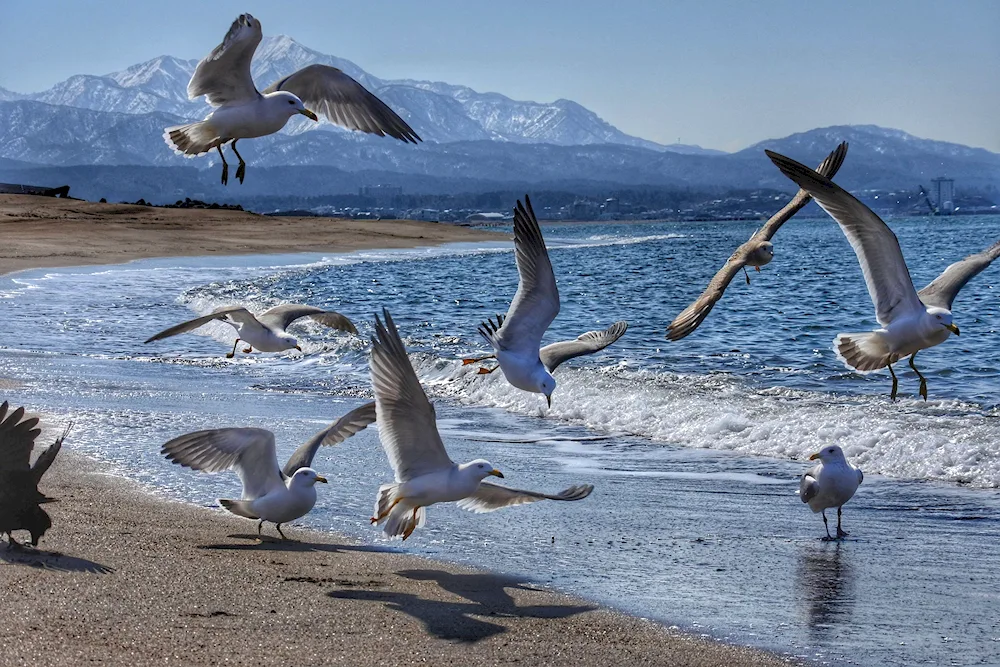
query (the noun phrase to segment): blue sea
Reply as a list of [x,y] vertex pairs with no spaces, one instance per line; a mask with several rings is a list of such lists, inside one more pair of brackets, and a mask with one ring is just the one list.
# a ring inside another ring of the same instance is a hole
[[[487,350],[475,330],[481,321],[506,309],[518,280],[510,242],[346,254],[156,259],[117,266],[31,271],[0,279],[0,376],[22,382],[4,397],[76,423],[71,445],[136,478],[156,493],[209,506],[240,491],[235,474],[204,475],[169,464],[158,455],[160,444],[186,431],[225,426],[257,426],[274,430],[283,457],[313,433],[371,396],[366,359],[374,312],[390,309],[437,411],[442,434],[453,460],[487,457],[513,486],[553,491],[587,481],[597,487],[590,499],[576,503],[541,503],[478,516],[447,506],[430,507],[427,524],[399,549],[514,574],[685,630],[835,665],[1000,664],[1000,293],[1000,264],[973,279],[955,302],[955,320],[963,334],[918,355],[918,365],[928,379],[930,401],[917,398],[918,379],[899,363],[900,399],[892,403],[887,372],[861,376],[844,368],[830,348],[836,333],[877,327],[855,254],[831,219],[795,219],[778,232],[775,259],[746,284],[741,273],[700,329],[679,343],[665,340],[666,327],[757,226],[748,222],[544,225],[563,306],[545,341],[562,340],[627,319],[630,330],[614,347],[559,367],[553,403],[510,387],[500,373],[481,375],[458,359]],[[302,524],[388,545],[368,521],[378,485],[393,477],[372,428],[337,447],[323,450],[314,466],[332,482]],[[234,341],[233,329],[221,323],[147,346],[141,341],[170,325],[234,302],[258,311],[287,300],[336,309],[354,320],[362,334],[355,338],[303,321],[293,326],[304,352],[224,356]],[[1000,217],[891,218],[918,289],[951,263],[1000,239]],[[833,442],[865,471],[865,482],[843,513],[849,540],[822,543],[823,524],[795,495],[807,455]]]

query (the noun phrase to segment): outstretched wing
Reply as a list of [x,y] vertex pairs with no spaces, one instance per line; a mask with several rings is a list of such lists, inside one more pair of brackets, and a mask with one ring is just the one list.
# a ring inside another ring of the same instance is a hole
[[[800,189],[790,202],[772,217],[746,242],[737,248],[724,265],[711,280],[701,296],[678,315],[668,327],[667,338],[674,341],[684,338],[695,330],[706,318],[715,305],[721,298],[732,280],[747,263],[751,255],[759,248],[760,244],[771,239],[779,228],[813,199],[806,190]],[[842,164],[847,152],[847,143],[843,142],[819,165],[816,171],[831,179]]]
[[477,513],[489,512],[508,507],[545,500],[570,501],[582,500],[591,494],[595,486],[588,484],[572,486],[554,495],[537,492],[506,487],[483,481],[476,492],[472,495],[457,502],[460,508]]
[[354,324],[345,316],[334,311],[327,311],[311,306],[300,304],[283,304],[270,309],[262,314],[257,319],[263,325],[273,329],[284,331],[292,322],[303,317],[309,317],[315,321],[328,327],[347,332],[357,335],[357,330]]
[[351,411],[327,428],[314,435],[311,439],[302,445],[291,455],[282,472],[286,476],[290,477],[300,468],[311,467],[316,453],[321,446],[338,444],[364,429],[376,420],[375,403],[369,402]]
[[970,280],[988,267],[1000,254],[1000,241],[983,251],[970,255],[946,268],[944,272],[918,293],[920,299],[926,306],[935,306],[951,310],[953,302],[958,293]]
[[37,484],[51,466],[61,449],[63,442],[68,435],[72,427],[72,421],[65,428],[61,435],[57,438],[55,442],[38,456],[32,465],[31,471],[36,483]]
[[835,183],[796,161],[771,151],[764,151],[782,172],[810,194],[825,211],[838,223],[857,255],[880,325],[886,326],[899,317],[925,310],[915,290],[896,237],[889,227],[869,208]]
[[558,342],[542,347],[539,353],[540,358],[547,370],[551,373],[560,365],[567,360],[577,357],[594,353],[603,349],[614,343],[626,332],[628,325],[626,321],[619,321],[602,331],[592,331],[584,333],[575,340]]
[[339,126],[381,136],[387,135],[405,142],[417,143],[422,140],[403,119],[377,97],[340,69],[326,65],[314,64],[303,68],[271,85],[264,92],[288,91],[294,94],[309,108],[324,115],[329,121]]
[[268,430],[256,428],[225,428],[192,432],[170,440],[162,446],[161,453],[171,462],[197,470],[212,473],[235,469],[243,483],[243,500],[253,500],[285,485],[277,462],[274,435]]
[[542,234],[529,198],[525,195],[525,203],[517,202],[514,217],[514,236],[516,260],[519,276],[518,289],[499,330],[493,332],[480,326],[480,332],[494,348],[501,350],[515,350],[527,354],[537,354],[543,334],[559,312],[559,296],[553,271]]
[[9,472],[26,472],[30,470],[30,456],[36,439],[40,432],[36,427],[39,422],[38,418],[23,419],[26,410],[21,406],[8,414],[9,404],[5,400],[0,406],[0,471]]
[[242,306],[229,306],[220,308],[207,315],[189,320],[164,330],[144,341],[145,344],[191,331],[213,320],[228,321],[230,318],[237,321],[248,319],[255,320],[254,316]]
[[190,100],[205,95],[209,104],[213,106],[247,102],[260,96],[251,77],[250,66],[253,55],[262,38],[262,30],[260,22],[249,14],[243,14],[234,21],[224,39],[210,54],[199,62],[189,83],[187,91]]
[[403,482],[425,474],[451,468],[455,465],[448,456],[436,425],[435,413],[422,388],[409,360],[405,348],[389,312],[384,309],[385,324],[376,316],[376,331],[372,341],[370,369],[376,401],[376,409],[380,441],[395,472],[396,481]]

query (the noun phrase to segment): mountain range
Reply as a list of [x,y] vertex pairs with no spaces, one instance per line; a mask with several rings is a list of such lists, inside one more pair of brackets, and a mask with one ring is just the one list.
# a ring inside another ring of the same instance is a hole
[[[379,79],[350,61],[313,51],[284,36],[264,38],[253,61],[252,74],[260,89],[307,64],[320,63],[340,68],[383,99],[426,140],[415,146],[298,119],[278,134],[241,144],[241,152],[251,165],[241,194],[266,194],[276,183],[255,181],[254,173],[266,167],[319,167],[332,179],[312,186],[335,192],[360,184],[388,182],[419,189],[490,188],[515,182],[530,185],[577,182],[713,189],[752,188],[795,189],[764,157],[762,148],[770,148],[810,163],[817,163],[843,139],[852,147],[837,181],[852,189],[912,189],[936,176],[955,177],[958,187],[990,191],[1000,185],[1000,154],[976,148],[918,138],[901,131],[870,126],[840,126],[819,129],[761,143],[731,154],[685,145],[667,146],[623,133],[586,108],[567,99],[548,103],[517,101],[498,93],[480,93],[467,87],[439,82]],[[0,179],[41,179],[75,177],[75,184],[98,183],[97,172],[78,168],[131,166],[135,188],[154,186],[158,178],[183,183],[195,177],[206,196],[235,195],[217,184],[217,156],[188,160],[173,154],[160,138],[164,127],[206,116],[211,109],[201,100],[188,100],[185,88],[198,61],[162,56],[104,76],[79,74],[38,93],[17,93],[0,88]],[[304,188],[302,181],[277,178],[285,187]]]

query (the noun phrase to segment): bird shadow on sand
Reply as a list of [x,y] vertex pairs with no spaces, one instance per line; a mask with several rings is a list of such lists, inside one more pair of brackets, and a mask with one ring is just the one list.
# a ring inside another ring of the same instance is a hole
[[415,581],[433,581],[442,589],[468,602],[452,602],[422,598],[416,594],[363,590],[337,590],[327,593],[331,598],[380,602],[388,608],[404,613],[422,622],[427,632],[441,639],[474,642],[508,631],[506,626],[475,617],[510,618],[541,618],[546,619],[565,618],[596,609],[593,605],[571,605],[567,604],[518,606],[508,590],[540,591],[514,579],[491,574],[458,574],[435,570],[402,570],[396,575]]
[[27,547],[16,547],[12,549],[5,547],[0,547],[0,561],[12,565],[26,566],[35,568],[60,572],[79,572],[97,574],[110,574],[114,572],[112,568],[90,560],[67,555],[57,552],[40,550]]
[[204,550],[237,551],[318,552],[338,553],[343,552],[392,552],[392,549],[360,545],[305,542],[292,539],[284,540],[267,536],[260,538],[255,534],[233,534],[226,536],[232,539],[246,540],[246,543],[222,543],[201,545],[197,547]]

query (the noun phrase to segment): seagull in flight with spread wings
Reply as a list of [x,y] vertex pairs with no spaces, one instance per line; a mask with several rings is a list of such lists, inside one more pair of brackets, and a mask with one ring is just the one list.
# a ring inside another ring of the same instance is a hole
[[[539,351],[539,357],[546,370],[551,374],[564,362],[577,357],[593,354],[611,345],[624,335],[628,327],[628,323],[624,321],[617,321],[604,330],[589,331],[572,340],[559,341],[542,347]],[[482,325],[492,332],[497,332],[503,324],[504,318],[503,314],[498,314],[495,321],[491,318]],[[468,358],[462,359],[463,365],[470,364],[497,358],[495,354],[476,358]],[[500,365],[489,368],[480,367],[478,374],[489,374],[495,371]]]
[[[668,327],[667,336],[668,340],[677,341],[692,333],[706,318],[714,306],[722,297],[733,278],[743,269],[748,286],[750,279],[745,267],[750,266],[760,272],[760,267],[770,263],[774,255],[774,247],[771,240],[780,227],[811,201],[812,197],[804,190],[800,189],[790,202],[766,222],[751,238],[736,249],[726,263],[714,276],[701,296],[680,313]],[[847,152],[848,144],[844,141],[816,168],[819,173],[829,178],[834,176],[842,164]]]
[[574,501],[584,499],[594,490],[592,485],[574,485],[554,495],[502,486],[485,481],[488,476],[503,478],[503,474],[485,459],[479,459],[457,465],[448,456],[436,424],[436,414],[417,378],[397,329],[389,313],[384,310],[385,324],[377,317],[370,362],[380,440],[395,473],[395,482],[379,487],[372,524],[385,523],[383,530],[386,536],[407,538],[426,522],[426,507],[436,503],[456,501],[460,508],[479,513],[542,500]]
[[921,350],[943,343],[951,334],[960,335],[959,327],[953,323],[952,304],[959,291],[975,276],[987,268],[1000,254],[1000,242],[947,267],[943,273],[917,293],[914,287],[895,234],[872,210],[828,178],[789,158],[767,150],[768,156],[783,173],[809,193],[838,224],[857,255],[875,311],[880,328],[870,332],[838,334],[834,342],[834,350],[847,367],[865,373],[888,367],[893,380],[891,398],[896,399],[898,382],[891,364],[909,355],[909,364],[920,379],[920,395],[927,400],[927,381],[914,364],[915,355]]
[[331,122],[345,128],[416,143],[421,140],[408,124],[376,96],[338,68],[319,64],[307,66],[274,83],[262,92],[258,91],[251,76],[251,60],[262,38],[261,22],[249,14],[243,14],[234,21],[223,42],[198,64],[186,91],[192,100],[203,95],[216,110],[203,121],[167,128],[163,136],[168,145],[178,154],[193,158],[216,148],[222,160],[222,184],[228,184],[228,166],[221,146],[231,141],[231,149],[239,160],[236,176],[242,185],[247,165],[236,149],[238,139],[266,136],[280,131],[291,117],[301,114],[315,121],[319,118],[306,104],[317,110]]

